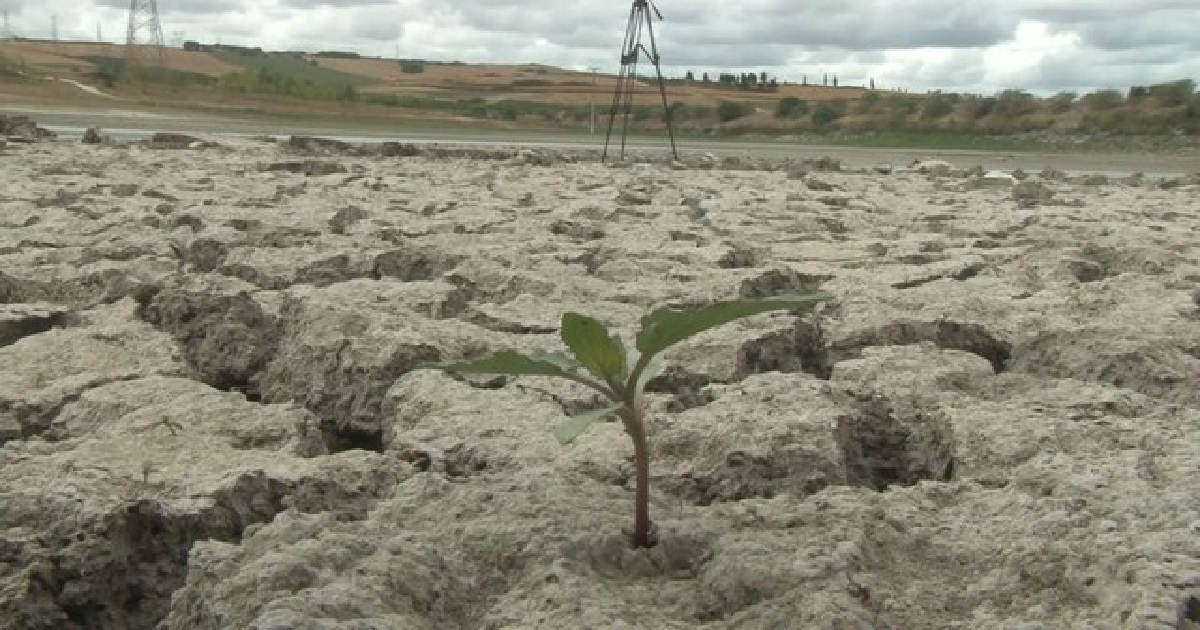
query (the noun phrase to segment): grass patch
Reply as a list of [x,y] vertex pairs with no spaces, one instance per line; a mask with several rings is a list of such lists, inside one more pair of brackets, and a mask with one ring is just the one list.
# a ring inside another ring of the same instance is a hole
[[0,79],[12,82],[23,82],[28,80],[29,76],[29,69],[22,58],[8,55],[0,52]]
[[426,96],[386,94],[362,94],[361,102],[368,104],[392,108],[443,112],[471,118],[513,121],[532,119],[550,121],[583,121],[590,115],[590,106],[567,106],[533,101],[511,100],[489,101],[481,98],[451,99]]
[[311,84],[320,88],[334,91],[347,87],[358,87],[374,83],[373,79],[362,76],[321,67],[317,62],[292,53],[268,53],[256,54],[228,51],[221,51],[211,53],[224,62],[244,68],[251,71],[264,71],[271,75],[286,77],[299,82]]
[[1085,151],[1107,152],[1118,150],[1172,151],[1193,145],[1185,139],[1160,136],[1150,137],[1091,137],[1078,135],[1057,137],[1040,137],[1028,135],[993,135],[947,132],[902,132],[898,131],[859,135],[833,135],[815,138],[818,144],[868,148],[987,151],[987,152],[1064,151],[1078,152]]
[[[192,85],[214,85],[217,80],[205,74],[159,67],[149,65],[138,70],[140,79],[150,82],[177,87]],[[85,74],[86,78],[97,83],[106,88],[113,88],[126,74],[126,61],[123,57],[100,56],[89,56],[80,58],[91,63],[95,69]]]
[[977,134],[938,132],[879,132],[870,134],[855,135],[833,134],[813,137],[822,144],[837,146],[845,146],[871,148],[947,150],[1013,151],[1025,150],[1041,144],[1035,140],[1011,136],[996,136]]

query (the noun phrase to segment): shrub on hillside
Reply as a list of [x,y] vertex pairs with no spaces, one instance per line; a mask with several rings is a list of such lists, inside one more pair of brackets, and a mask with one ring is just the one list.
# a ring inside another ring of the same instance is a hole
[[799,118],[808,114],[809,110],[808,104],[804,101],[795,97],[787,97],[780,100],[777,105],[774,117],[782,119]]
[[831,125],[841,117],[841,114],[833,104],[828,102],[821,102],[814,108],[811,118],[813,124],[819,127],[827,127]]
[[408,74],[422,74],[425,70],[425,62],[421,60],[403,59],[398,61],[402,72]]
[[731,122],[741,118],[749,114],[749,108],[741,103],[730,101],[722,101],[718,104],[717,111],[717,117],[720,122]]
[[312,56],[317,57],[343,59],[359,59],[362,57],[359,53],[343,51],[319,51]]
[[1187,79],[1173,82],[1148,86],[1147,91],[1149,96],[1155,99],[1156,103],[1162,107],[1179,107],[1188,105],[1196,91],[1196,83],[1192,80]]
[[1091,111],[1108,111],[1120,107],[1123,102],[1123,97],[1120,91],[1109,89],[1101,90],[1085,95],[1082,99],[1083,104]]
[[1079,96],[1072,92],[1060,92],[1050,99],[1049,107],[1051,112],[1055,114],[1062,114],[1070,111]]
[[921,119],[927,121],[939,120],[951,114],[954,110],[954,106],[950,99],[944,95],[939,94],[927,98],[921,108]]

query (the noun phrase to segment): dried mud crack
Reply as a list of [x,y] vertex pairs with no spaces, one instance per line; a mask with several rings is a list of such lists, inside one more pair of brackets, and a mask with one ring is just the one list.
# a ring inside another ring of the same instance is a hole
[[[835,161],[688,157],[681,163],[598,164],[591,153],[353,145],[309,136],[278,143],[164,137],[140,145],[33,143],[0,154],[9,187],[0,204],[0,628],[184,629],[350,627],[458,628],[1059,627],[1188,628],[1200,623],[1200,440],[1200,317],[1198,311],[1200,180],[1073,178],[1048,170],[1005,188],[968,167],[847,170]],[[570,448],[557,444],[550,427],[597,401],[579,386],[528,378],[456,378],[418,365],[501,349],[558,349],[559,316],[569,310],[594,315],[628,336],[648,309],[820,289],[837,297],[811,314],[764,314],[694,338],[667,355],[667,369],[648,384],[653,513],[661,543],[637,552],[623,542],[632,506],[631,451],[618,423],[603,423]]]

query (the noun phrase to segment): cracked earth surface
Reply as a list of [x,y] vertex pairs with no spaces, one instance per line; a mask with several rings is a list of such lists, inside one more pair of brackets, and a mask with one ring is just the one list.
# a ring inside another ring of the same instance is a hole
[[[698,157],[684,163],[598,164],[592,155],[383,147],[382,151],[311,141],[196,145],[184,139],[154,144],[10,144],[0,155],[0,573],[0,628],[489,628],[1198,628],[1200,618],[1200,179],[985,173],[949,164],[844,171],[832,160],[787,163]],[[698,337],[667,353],[667,370],[649,384],[653,515],[662,541],[654,550],[630,551],[621,532],[632,516],[632,450],[617,424],[602,424],[569,448],[557,445],[550,428],[595,401],[575,385],[528,378],[462,378],[414,368],[425,361],[475,356],[490,350],[558,348],[557,319],[566,309],[591,314],[629,335],[647,309],[821,288],[837,298],[802,317],[781,313],[747,319]]]

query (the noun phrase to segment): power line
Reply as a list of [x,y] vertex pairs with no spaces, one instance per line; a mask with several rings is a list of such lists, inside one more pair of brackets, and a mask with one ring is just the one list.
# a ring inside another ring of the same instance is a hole
[[127,31],[125,56],[127,66],[141,66],[148,57],[153,57],[161,66],[164,59],[164,36],[156,0],[130,0],[130,6]]

